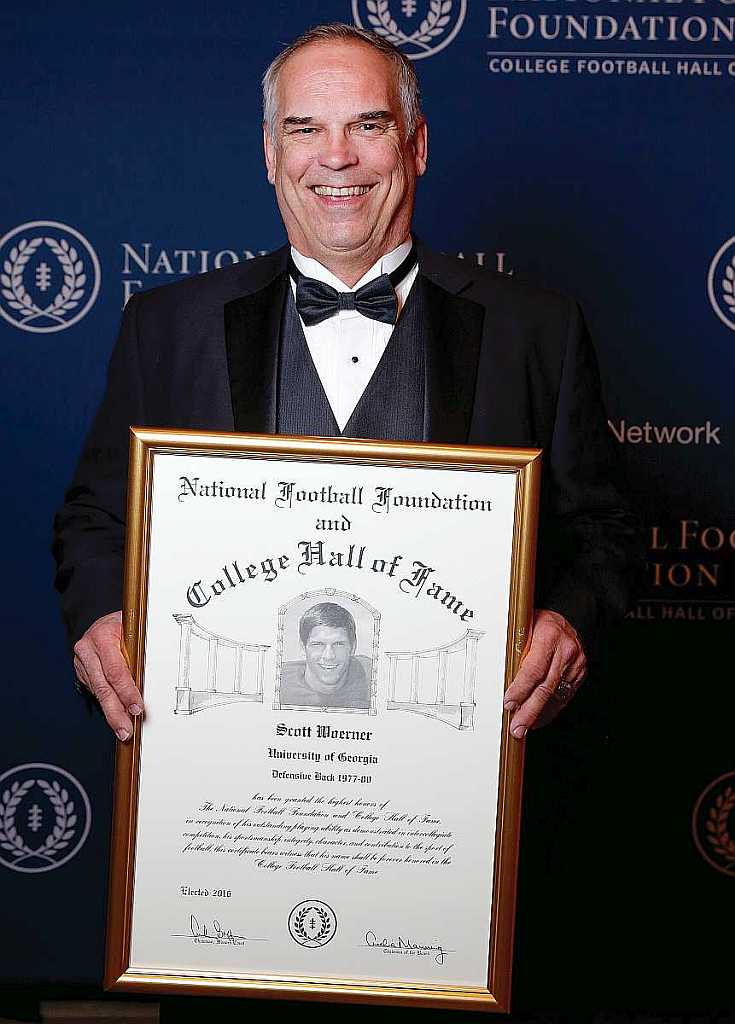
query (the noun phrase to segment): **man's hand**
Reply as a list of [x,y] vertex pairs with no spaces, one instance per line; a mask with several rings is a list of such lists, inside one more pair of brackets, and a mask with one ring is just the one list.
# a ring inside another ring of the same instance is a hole
[[574,694],[586,675],[587,660],[577,633],[563,616],[550,610],[538,610],[535,615],[530,646],[515,677],[504,698],[504,709],[514,712],[511,724],[511,734],[521,740],[529,728],[536,728],[551,722]]
[[127,741],[132,734],[132,723],[130,717],[142,714],[143,704],[142,697],[133,680],[121,650],[122,612],[114,612],[100,618],[90,626],[74,647],[74,667],[78,679],[96,698],[108,723],[121,741]]

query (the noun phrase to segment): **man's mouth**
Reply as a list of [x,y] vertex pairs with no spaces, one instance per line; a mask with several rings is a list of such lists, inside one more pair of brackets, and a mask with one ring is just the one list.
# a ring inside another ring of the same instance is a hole
[[365,195],[375,186],[372,185],[359,185],[343,187],[337,187],[322,185],[315,185],[310,188],[316,195],[331,198],[348,198]]

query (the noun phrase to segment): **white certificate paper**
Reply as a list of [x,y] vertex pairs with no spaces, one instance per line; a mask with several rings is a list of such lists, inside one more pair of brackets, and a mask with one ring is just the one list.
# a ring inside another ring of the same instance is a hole
[[232,454],[169,449],[153,451],[148,462],[147,583],[140,624],[145,641],[138,667],[147,710],[138,741],[136,830],[129,858],[135,869],[129,910],[127,975],[343,982],[374,987],[487,990],[492,968],[496,848],[503,742],[502,696],[507,681],[514,556],[518,536],[519,474],[471,465],[406,464],[405,460],[339,461],[256,452]]

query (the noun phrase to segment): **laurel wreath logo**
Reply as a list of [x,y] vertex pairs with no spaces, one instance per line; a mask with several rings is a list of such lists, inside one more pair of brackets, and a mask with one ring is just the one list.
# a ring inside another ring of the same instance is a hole
[[730,309],[733,314],[735,314],[735,254],[725,269],[725,276],[722,281],[723,295],[723,300]]
[[728,785],[723,792],[716,797],[714,804],[709,810],[705,826],[707,833],[707,841],[726,863],[726,870],[735,872],[735,840],[731,837],[728,825],[730,815],[735,807],[735,789]]
[[[27,324],[40,317],[47,317],[59,324],[65,324],[65,314],[76,308],[84,293],[83,287],[87,279],[82,262],[76,249],[64,238],[59,239],[39,236],[30,240],[23,238],[11,250],[3,264],[3,271],[0,275],[1,294],[22,319],[23,324]],[[44,241],[57,259],[63,271],[63,285],[51,304],[44,309],[35,304],[24,286],[23,281],[25,267]]]
[[[74,802],[70,800],[68,791],[57,781],[50,783],[42,779],[28,779],[22,783],[15,781],[1,794],[2,812],[0,828],[0,847],[15,857],[15,867],[30,857],[40,858],[50,865],[55,865],[54,855],[68,847],[76,832],[77,816],[74,812]],[[38,848],[30,849],[19,834],[15,824],[17,809],[20,803],[34,785],[38,785],[50,802],[55,814],[55,821],[52,831]]]
[[[293,919],[292,924],[293,929],[305,944],[323,944],[323,940],[333,931],[333,925],[328,914],[321,908],[317,906],[306,906],[299,911]],[[313,934],[308,933],[304,926],[304,922],[307,916],[315,913],[319,917],[321,925],[320,929],[317,933]]]
[[437,37],[443,35],[450,20],[454,0],[430,0],[428,13],[414,33],[407,35],[401,30],[391,14],[389,7],[389,0],[365,0],[368,13],[368,21],[376,33],[394,45],[405,44],[413,44],[427,52],[431,52],[432,48],[431,44]]

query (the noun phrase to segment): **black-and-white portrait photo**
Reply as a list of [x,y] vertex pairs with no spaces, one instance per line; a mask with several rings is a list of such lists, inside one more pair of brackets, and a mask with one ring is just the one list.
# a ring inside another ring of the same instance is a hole
[[282,611],[282,656],[278,681],[277,704],[281,706],[369,711],[373,704],[374,651],[377,614],[355,600],[336,599],[315,600],[307,594]]

